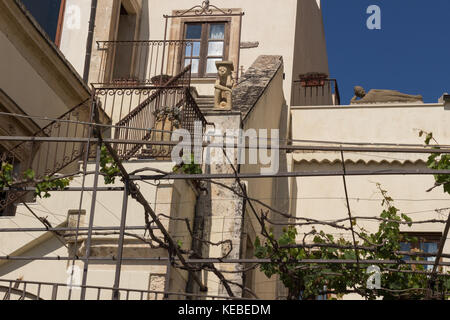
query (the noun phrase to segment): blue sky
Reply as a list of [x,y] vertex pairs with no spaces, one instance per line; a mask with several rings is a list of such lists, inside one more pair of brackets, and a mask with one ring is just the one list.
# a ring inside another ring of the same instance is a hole
[[[425,102],[436,102],[443,92],[450,92],[450,0],[322,0],[322,4],[330,72],[330,77],[337,78],[341,95],[341,104],[348,104],[353,95],[353,86],[362,85],[366,90],[373,89],[392,89],[411,94],[423,94]],[[381,10],[381,30],[369,30],[366,26],[366,22],[370,15],[365,12],[370,5],[378,5]]]

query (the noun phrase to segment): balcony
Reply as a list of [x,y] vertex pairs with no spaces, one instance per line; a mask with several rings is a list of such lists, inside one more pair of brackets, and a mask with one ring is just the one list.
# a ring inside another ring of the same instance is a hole
[[299,80],[294,80],[292,88],[292,106],[306,106],[329,105],[340,105],[340,97],[337,80],[328,78],[328,74],[310,73],[305,75],[301,75]]
[[100,52],[100,66],[97,80],[97,84],[113,84],[119,86],[128,86],[145,85],[162,86],[186,67],[182,62],[182,55],[188,47],[192,47],[192,42],[184,40],[149,40],[147,41],[97,41],[97,48]]
[[206,121],[190,91],[191,66],[189,65],[176,75],[169,77],[162,82],[151,83],[142,78],[135,81],[125,80],[108,84],[94,84],[94,97],[98,105],[114,127],[108,130],[104,134],[115,139],[134,141],[149,141],[148,145],[140,143],[115,143],[114,146],[121,160],[129,160],[133,158],[144,159],[170,160],[172,147],[165,145],[152,145],[151,142],[171,141],[172,131],[178,129],[186,129],[193,135],[196,122],[200,124],[203,131],[206,125]]

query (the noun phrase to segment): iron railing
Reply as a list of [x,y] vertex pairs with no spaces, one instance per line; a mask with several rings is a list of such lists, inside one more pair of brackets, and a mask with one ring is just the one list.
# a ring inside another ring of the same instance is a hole
[[87,300],[110,300],[114,291],[119,291],[119,300],[185,300],[189,299],[204,300],[251,300],[249,299],[201,294],[178,292],[171,292],[151,290],[144,290],[125,288],[121,288],[115,289],[111,287],[103,286],[93,286],[89,285],[83,286],[72,286],[72,292],[69,296],[69,291],[70,287],[66,284],[48,282],[34,281],[12,280],[0,279],[0,300],[80,300],[80,288],[85,287],[87,292],[86,297]]
[[[9,164],[13,166],[13,182],[8,191],[0,192],[0,212],[9,206],[18,201],[33,193],[25,189],[31,187],[35,185],[36,181],[40,181],[46,178],[51,178],[58,174],[69,175],[78,171],[78,167],[77,160],[81,159],[86,149],[86,142],[70,141],[71,138],[87,138],[89,134],[90,128],[88,124],[90,117],[90,107],[91,101],[88,99],[68,111],[57,119],[52,121],[34,134],[33,137],[55,137],[54,141],[27,141],[19,142],[13,147],[1,154],[0,162]],[[31,179],[24,178],[24,173],[28,170],[32,170],[35,176]]]
[[[115,125],[109,135],[115,139],[126,140],[153,141],[170,141],[173,130],[179,128],[187,129],[193,135],[195,122],[199,121],[204,128],[206,121],[190,92],[189,82],[191,69],[189,64],[181,73],[170,79],[164,86],[144,86],[122,87],[113,86],[107,87],[100,87],[95,89],[95,97],[102,109]],[[116,143],[114,145],[121,160],[128,160],[135,156],[139,158],[150,158],[157,157],[161,159],[169,159],[172,148],[168,146],[156,146],[148,147],[142,144]]]
[[192,46],[192,42],[184,40],[149,40],[147,41],[97,41],[97,47],[100,52],[100,69],[97,80],[98,84],[116,84],[120,86],[129,85],[133,86],[140,85],[154,85],[161,86],[165,84],[174,76],[181,72],[185,66],[182,60],[183,53],[185,52],[186,48]]
[[329,105],[340,105],[340,97],[337,80],[335,79],[322,79],[322,85],[308,86],[304,85],[303,81],[299,80],[293,81],[292,92],[292,106],[306,106]]

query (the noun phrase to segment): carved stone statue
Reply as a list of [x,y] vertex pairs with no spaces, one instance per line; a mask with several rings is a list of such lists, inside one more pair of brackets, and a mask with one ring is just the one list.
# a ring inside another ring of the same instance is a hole
[[231,110],[232,106],[231,100],[232,94],[232,89],[234,85],[234,81],[232,78],[232,71],[234,71],[233,63],[230,61],[217,61],[216,65],[218,72],[218,76],[215,84],[215,88],[214,109]]
[[370,90],[367,94],[363,88],[359,86],[355,86],[354,89],[355,96],[351,100],[351,104],[390,103],[406,103],[423,102],[423,97],[420,95],[413,95],[405,94],[395,90],[384,90],[374,89]]

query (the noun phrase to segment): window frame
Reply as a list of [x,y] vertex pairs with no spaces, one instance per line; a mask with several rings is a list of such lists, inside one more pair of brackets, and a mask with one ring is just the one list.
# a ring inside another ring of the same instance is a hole
[[[416,242],[410,242],[402,241],[402,243],[404,243],[409,244],[410,248],[410,251],[419,250],[421,250],[421,244],[424,243],[437,243],[437,250],[439,250],[439,245],[442,237],[442,233],[438,232],[402,232],[402,235],[411,238],[413,237],[418,239],[418,241]],[[406,255],[404,256],[405,260],[411,260],[411,256]],[[431,266],[429,265],[424,268],[428,268]],[[442,257],[441,260],[442,262]]]
[[54,41],[56,46],[59,48],[61,44],[61,40],[63,29],[64,22],[64,18],[66,7],[66,0],[61,0],[60,9],[58,19],[56,32],[55,39]]
[[[222,62],[228,59],[229,55],[231,32],[231,25],[232,19],[229,17],[209,17],[204,19],[194,18],[186,18],[181,20],[181,33],[180,33],[182,40],[189,41],[192,39],[186,39],[187,27],[190,24],[202,24],[202,33],[200,41],[200,49],[198,73],[191,73],[192,78],[215,78],[218,73],[207,73],[206,71],[208,58],[222,58]],[[219,24],[221,23],[225,23],[224,38],[224,45],[223,54],[221,57],[217,56],[208,57],[208,45],[210,41],[209,36],[210,29],[212,24]],[[180,52],[180,71],[184,68],[185,62],[185,46],[183,46]]]

